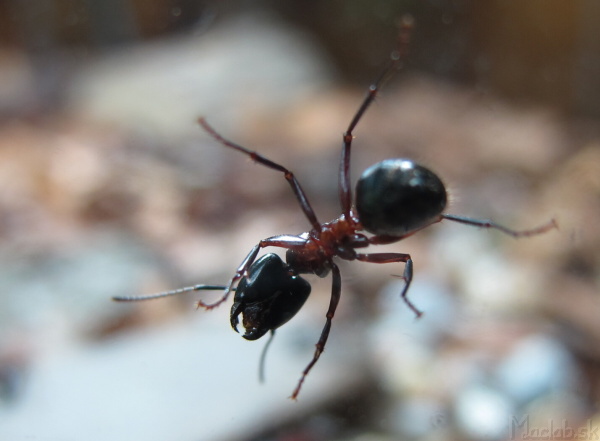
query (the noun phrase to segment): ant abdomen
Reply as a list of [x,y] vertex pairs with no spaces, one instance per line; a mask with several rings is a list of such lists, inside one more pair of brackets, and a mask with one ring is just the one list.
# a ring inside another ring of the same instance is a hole
[[365,230],[376,235],[387,236],[402,236],[436,221],[446,206],[447,198],[445,187],[437,175],[428,169],[408,159],[387,159],[366,169],[361,176],[356,186],[356,209],[358,213],[359,219]]

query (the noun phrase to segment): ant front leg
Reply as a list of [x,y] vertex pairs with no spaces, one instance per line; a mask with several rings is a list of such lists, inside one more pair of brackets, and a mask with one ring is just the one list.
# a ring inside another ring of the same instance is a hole
[[413,303],[408,299],[407,294],[413,278],[413,262],[409,254],[397,253],[373,253],[369,254],[357,254],[357,260],[364,262],[383,264],[401,262],[405,263],[404,272],[402,278],[406,282],[401,292],[401,297],[407,305],[415,314],[417,318],[421,317],[423,313],[413,305]]
[[223,145],[238,151],[248,156],[253,161],[272,169],[283,173],[285,178],[291,187],[306,217],[311,224],[313,230],[320,232],[321,226],[312,207],[309,202],[307,197],[299,182],[294,175],[293,172],[281,165],[272,161],[264,156],[254,151],[228,140],[221,135],[203,118],[199,118],[198,121],[205,131],[217,141]]
[[324,349],[329,336],[333,318],[341,296],[341,277],[339,268],[335,263],[331,262],[332,282],[332,290],[330,302],[326,315],[326,322],[316,346],[315,352],[313,358],[303,371],[300,379],[290,398],[296,400],[306,377],[320,357]]
[[219,306],[227,300],[231,292],[235,290],[234,287],[239,280],[248,275],[248,271],[256,259],[260,249],[271,246],[289,249],[292,248],[301,248],[306,244],[306,240],[298,236],[288,235],[280,235],[264,239],[254,246],[242,262],[237,269],[235,274],[225,288],[222,297],[217,301],[211,304],[207,304],[200,299],[197,303],[197,308],[203,307],[207,310],[213,309]]

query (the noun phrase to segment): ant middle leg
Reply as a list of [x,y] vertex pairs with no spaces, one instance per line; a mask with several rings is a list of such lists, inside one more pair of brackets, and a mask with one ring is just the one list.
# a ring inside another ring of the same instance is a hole
[[281,165],[272,161],[264,156],[254,151],[248,149],[240,145],[228,140],[221,135],[203,118],[199,118],[198,123],[203,127],[205,131],[221,144],[241,152],[248,156],[253,161],[272,169],[283,173],[285,178],[291,187],[306,217],[315,231],[321,232],[321,226],[311,205],[305,193],[296,177],[294,176],[293,172]]
[[367,95],[360,106],[343,135],[343,146],[340,160],[339,177],[339,195],[343,215],[347,218],[351,218],[352,196],[352,192],[350,182],[350,166],[351,148],[354,137],[353,132],[358,123],[366,111],[375,99],[384,84],[402,65],[402,63],[408,53],[413,25],[413,19],[410,15],[406,15],[402,19],[399,32],[397,48],[391,53],[389,64],[376,81],[369,87]]
[[405,266],[403,274],[401,278],[406,282],[401,292],[401,297],[407,305],[415,314],[418,319],[424,314],[408,299],[407,294],[413,278],[413,262],[409,254],[397,253],[372,253],[368,254],[357,254],[357,260],[364,262],[381,264],[403,262]]

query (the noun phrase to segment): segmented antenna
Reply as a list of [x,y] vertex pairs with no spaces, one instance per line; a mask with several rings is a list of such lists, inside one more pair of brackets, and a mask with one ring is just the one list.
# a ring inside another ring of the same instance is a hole
[[195,291],[208,290],[225,290],[227,286],[221,285],[211,285],[202,284],[198,285],[192,286],[148,295],[134,296],[116,296],[112,297],[112,301],[122,302],[126,302],[141,301],[150,300],[172,296]]

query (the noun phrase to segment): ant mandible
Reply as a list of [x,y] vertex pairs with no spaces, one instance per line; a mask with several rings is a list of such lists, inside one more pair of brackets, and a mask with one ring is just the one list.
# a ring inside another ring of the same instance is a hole
[[[413,261],[408,253],[361,253],[356,250],[373,245],[390,244],[401,240],[432,224],[446,220],[473,226],[498,230],[515,238],[540,234],[558,226],[554,220],[535,229],[515,231],[488,220],[480,220],[443,213],[448,200],[445,186],[435,173],[409,159],[386,159],[365,170],[358,181],[354,206],[350,181],[350,158],[354,129],[379,92],[384,83],[400,68],[407,55],[413,22],[412,17],[404,17],[400,29],[397,49],[391,53],[389,65],[369,89],[367,95],[344,133],[339,172],[339,193],[342,215],[326,224],[319,221],[304,191],[292,171],[256,152],[230,141],[222,136],[203,118],[197,120],[207,133],[222,145],[241,152],[257,163],[283,174],[311,226],[310,231],[297,235],[277,235],[262,240],[250,250],[227,285],[198,285],[146,296],[132,297],[114,297],[118,301],[132,301],[152,299],[188,292],[204,290],[224,290],[222,297],[216,303],[208,304],[200,300],[196,306],[210,310],[225,302],[232,291],[236,291],[230,314],[230,324],[236,332],[241,314],[245,340],[256,340],[270,331],[272,337],[277,329],[299,312],[311,292],[311,285],[299,274],[314,274],[320,277],[332,274],[332,292],[325,322],[312,359],[305,368],[290,398],[296,399],[307,376],[322,354],[329,336],[333,318],[341,296],[341,274],[333,258],[381,264],[388,263],[405,263],[402,278],[405,282],[400,296],[418,318],[423,314],[406,296],[413,277]],[[277,246],[286,250],[285,263],[277,254],[268,253],[257,260],[260,249]],[[261,376],[264,355],[261,359]]]

